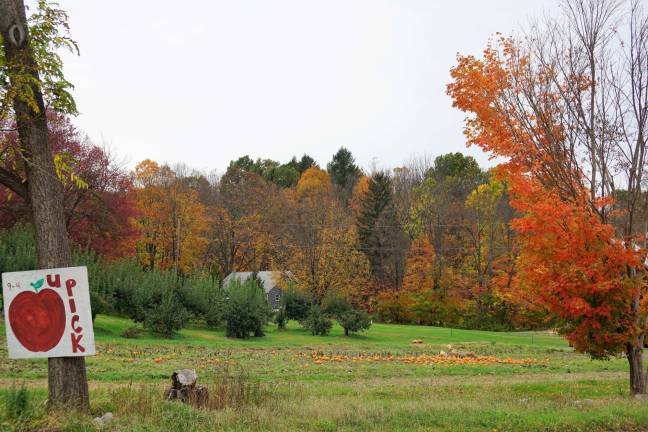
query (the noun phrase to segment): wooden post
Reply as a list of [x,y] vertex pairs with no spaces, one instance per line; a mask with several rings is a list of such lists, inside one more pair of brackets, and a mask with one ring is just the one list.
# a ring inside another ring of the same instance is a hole
[[[64,193],[62,184],[57,177],[48,135],[48,127],[45,109],[38,70],[29,41],[29,32],[23,0],[0,0],[0,33],[11,85],[17,85],[16,80],[28,73],[33,77],[35,82],[30,85],[34,106],[28,103],[28,99],[19,92],[14,96],[13,105],[21,148],[25,157],[27,180],[27,193],[26,200],[30,206],[34,228],[39,268],[68,267],[72,261],[65,223],[63,204]],[[52,408],[59,407],[89,412],[89,396],[84,357],[48,358],[48,406]]]

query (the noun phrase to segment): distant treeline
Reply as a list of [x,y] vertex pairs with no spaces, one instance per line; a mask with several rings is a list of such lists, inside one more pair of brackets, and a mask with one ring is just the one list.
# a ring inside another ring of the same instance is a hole
[[[288,270],[294,275],[298,289],[319,305],[332,296],[343,298],[356,309],[364,309],[382,321],[493,329],[529,328],[547,325],[543,313],[529,308],[508,290],[515,273],[516,238],[508,223],[516,216],[508,203],[507,186],[479,167],[474,158],[455,152],[432,159],[419,158],[394,169],[363,172],[348,149],[341,148],[323,169],[308,154],[284,163],[245,156],[231,162],[223,176],[208,175],[180,165],[168,166],[145,159],[131,173],[115,162],[115,158],[88,140],[63,116],[50,113],[50,125],[54,151],[74,159],[74,174],[89,186],[81,189],[74,181],[66,183],[65,203],[68,231],[77,251],[76,260],[93,267],[95,308],[125,313],[139,321],[178,297],[189,314],[204,317],[213,313],[211,294],[196,294],[219,285],[219,281],[233,271]],[[29,222],[29,211],[20,198],[0,190],[0,229]],[[29,268],[29,251],[16,250],[18,257],[3,257],[9,268]],[[6,261],[18,258],[18,266]],[[195,302],[202,295],[210,298]],[[182,318],[181,310],[172,313]]]

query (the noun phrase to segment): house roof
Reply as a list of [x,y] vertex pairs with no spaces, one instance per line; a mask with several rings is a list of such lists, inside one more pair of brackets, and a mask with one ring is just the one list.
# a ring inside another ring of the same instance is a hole
[[[266,293],[270,292],[277,284],[281,276],[282,272],[278,271],[257,271],[257,276],[263,283],[263,287]],[[247,280],[254,272],[233,272],[228,275],[223,281],[223,286],[226,287],[233,279],[237,278],[241,281]]]

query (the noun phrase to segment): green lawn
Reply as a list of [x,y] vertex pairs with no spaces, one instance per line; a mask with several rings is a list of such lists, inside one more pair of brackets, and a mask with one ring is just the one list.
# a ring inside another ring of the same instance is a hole
[[[428,327],[375,324],[365,333],[346,338],[337,326],[328,337],[313,336],[292,322],[285,332],[269,326],[265,337],[242,340],[226,339],[222,332],[192,326],[168,340],[144,332],[135,340],[119,336],[134,324],[123,318],[98,316],[95,328],[99,356],[87,359],[94,414],[112,411],[117,419],[100,430],[149,431],[159,430],[350,431],[364,430],[407,431],[572,431],[648,430],[648,404],[628,396],[626,360],[594,361],[571,350],[562,338],[545,332],[499,333]],[[46,362],[42,360],[8,360],[4,341],[0,346],[0,385],[4,403],[13,386],[27,385],[34,409],[27,420],[11,420],[3,409],[0,413],[0,430],[95,430],[90,418],[44,413],[41,405],[46,396]],[[172,370],[185,367],[195,368],[216,402],[214,409],[198,409],[162,401],[162,393]],[[478,360],[446,361],[437,354],[454,350],[474,352]],[[422,339],[424,344],[412,344],[413,339]]]

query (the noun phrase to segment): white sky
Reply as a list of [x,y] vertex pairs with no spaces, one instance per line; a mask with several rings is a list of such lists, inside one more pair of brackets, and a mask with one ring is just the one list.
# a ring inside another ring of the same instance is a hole
[[81,57],[65,56],[67,77],[76,85],[75,95],[81,114],[74,122],[99,143],[107,143],[116,154],[127,159],[131,167],[145,157],[169,163],[184,162],[195,168],[223,172],[230,160],[243,155],[286,161],[307,152],[323,166],[341,145],[350,149],[360,165],[366,168],[374,161],[381,167],[394,167],[419,154],[433,156],[452,151],[469,152],[486,166],[488,158],[477,149],[466,150],[462,133],[464,115],[453,108],[444,90],[457,52],[479,54],[494,32],[511,33],[533,16],[557,11],[557,0],[282,0],[172,1],[114,0],[110,1],[60,0],[61,6],[69,12],[72,35],[80,43]]

